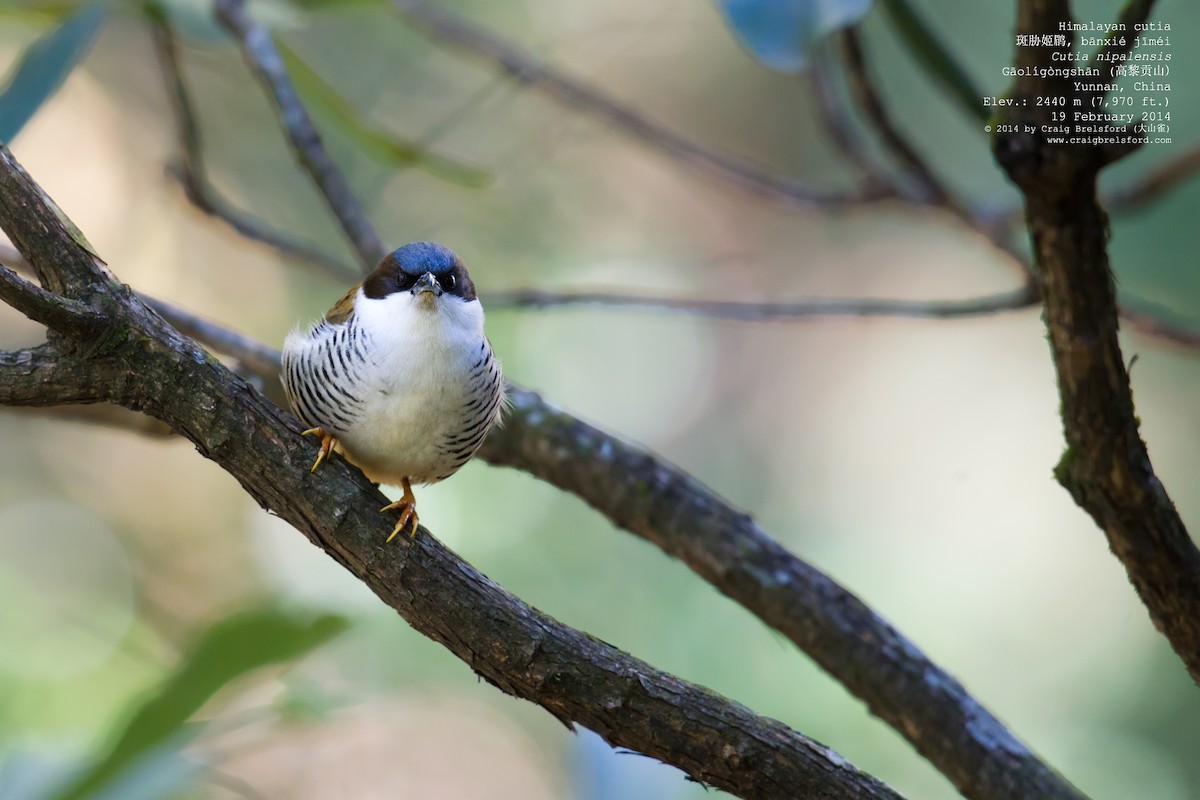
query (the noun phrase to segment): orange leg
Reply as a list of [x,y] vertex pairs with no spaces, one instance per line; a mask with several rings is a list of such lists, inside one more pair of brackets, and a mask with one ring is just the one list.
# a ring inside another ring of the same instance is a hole
[[386,541],[391,542],[393,538],[411,524],[412,530],[408,538],[413,538],[416,534],[419,520],[415,508],[415,499],[408,479],[404,478],[401,482],[403,494],[400,499],[382,508],[380,512],[384,512],[395,509],[400,509],[399,519],[394,529]]
[[323,428],[315,427],[302,432],[302,435],[314,435],[322,437],[317,458],[309,471],[314,473],[320,465],[327,459],[333,448],[336,444],[336,440],[334,436],[326,432]]

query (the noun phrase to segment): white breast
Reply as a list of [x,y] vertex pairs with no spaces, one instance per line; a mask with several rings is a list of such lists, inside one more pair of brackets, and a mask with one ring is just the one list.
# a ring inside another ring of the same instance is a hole
[[[367,360],[356,364],[352,352],[345,365],[334,357],[340,375],[346,375],[345,393],[358,402],[354,405],[344,397],[336,398],[346,406],[355,405],[350,420],[331,425],[344,454],[373,480],[397,485],[402,477],[416,483],[431,483],[449,476],[466,462],[499,414],[502,394],[499,369],[483,330],[483,314],[480,303],[445,293],[430,304],[405,291],[379,299],[369,299],[359,290],[352,319],[338,326],[320,325],[306,337],[300,334],[289,336],[284,349],[298,359],[321,360],[324,349],[334,344],[329,337],[353,344],[357,335]],[[462,435],[471,426],[480,431],[478,438]],[[321,420],[309,423],[328,427]],[[285,381],[288,373],[285,356]]]

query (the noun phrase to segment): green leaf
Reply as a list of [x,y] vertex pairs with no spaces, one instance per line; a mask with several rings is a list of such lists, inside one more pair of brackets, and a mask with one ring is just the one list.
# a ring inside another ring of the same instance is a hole
[[718,0],[730,27],[739,41],[752,55],[769,68],[786,73],[799,73],[806,68],[810,50],[817,41],[831,33],[857,23],[870,9],[875,0]]
[[241,676],[262,666],[292,660],[322,644],[348,627],[347,619],[338,616],[323,615],[313,618],[271,609],[262,609],[242,613],[218,621],[202,634],[175,671],[158,691],[137,708],[117,734],[115,743],[68,786],[56,795],[57,800],[81,800],[119,779],[146,756],[161,757],[164,746],[180,744],[188,738],[185,726],[191,716],[219,690]]
[[491,179],[488,173],[435,154],[417,142],[391,134],[367,120],[355,109],[327,82],[294,52],[276,37],[276,44],[298,93],[309,108],[334,125],[372,159],[389,167],[417,167],[452,183],[475,188],[487,185]]
[[71,15],[60,25],[31,44],[18,60],[0,95],[0,142],[10,142],[47,99],[54,94],[74,68],[88,52],[108,14],[108,3],[92,2]]
[[943,84],[962,108],[980,121],[986,121],[990,115],[987,109],[983,106],[982,95],[963,68],[959,65],[946,47],[911,5],[908,0],[882,0],[885,9],[901,39],[917,60],[932,76]]

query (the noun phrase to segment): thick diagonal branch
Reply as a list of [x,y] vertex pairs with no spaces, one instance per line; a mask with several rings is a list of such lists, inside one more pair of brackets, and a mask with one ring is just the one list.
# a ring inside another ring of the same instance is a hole
[[[384,544],[392,521],[377,511],[385,499],[359,472],[337,458],[317,475],[309,474],[313,448],[300,437],[297,423],[106,275],[97,275],[89,289],[111,328],[101,355],[84,351],[73,356],[87,370],[91,394],[71,399],[110,399],[162,419],[233,476],[265,508],[289,522],[361,580],[421,632],[446,646],[480,675],[507,693],[536,702],[567,724],[582,723],[615,745],[628,747],[682,768],[693,778],[745,797],[897,798],[896,794],[822,745],[707,690],[657,670],[607,644],[564,625],[526,605],[462,561],[425,530],[407,547]],[[0,150],[0,225],[13,239],[27,244],[30,262],[49,264],[48,255],[78,247],[46,208],[39,217],[27,212],[40,207],[40,190],[21,173],[7,149]],[[32,403],[30,375],[56,369],[48,347],[0,358],[0,378],[16,376],[13,399]],[[52,399],[59,402],[69,395],[59,390]]]
[[617,524],[645,538],[682,561],[711,584],[790,639],[867,704],[871,711],[896,729],[970,798],[1078,798],[1078,792],[1019,742],[951,676],[934,664],[911,642],[845,588],[789,552],[761,529],[749,515],[732,508],[710,489],[672,465],[547,405],[533,393],[512,389],[513,408],[504,427],[490,434],[481,453],[490,462],[515,466],[581,497]]

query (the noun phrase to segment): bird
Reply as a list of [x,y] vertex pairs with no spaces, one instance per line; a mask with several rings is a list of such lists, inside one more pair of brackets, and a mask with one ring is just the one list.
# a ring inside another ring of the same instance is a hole
[[319,451],[310,471],[314,472],[337,451],[373,481],[401,487],[403,496],[380,511],[399,510],[399,518],[387,542],[411,525],[410,540],[416,533],[419,520],[412,485],[433,484],[454,475],[476,452],[490,429],[501,420],[506,401],[500,363],[484,330],[484,312],[465,264],[452,250],[440,244],[423,241],[406,244],[385,256],[367,277],[338,300],[318,322],[307,329],[296,327],[284,340],[281,377],[290,406],[306,428],[302,434],[320,437]]

